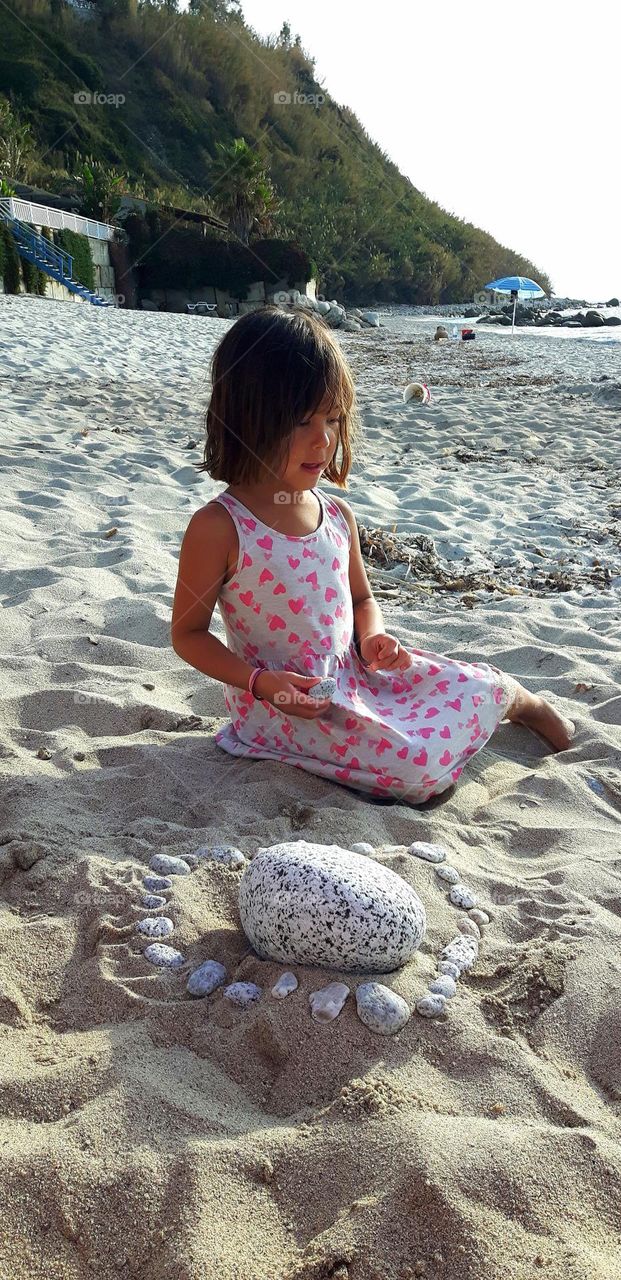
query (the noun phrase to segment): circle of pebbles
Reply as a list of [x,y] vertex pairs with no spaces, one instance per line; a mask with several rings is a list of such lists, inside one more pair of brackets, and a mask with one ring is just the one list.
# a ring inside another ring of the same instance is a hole
[[[477,959],[482,927],[490,922],[489,914],[477,907],[475,894],[461,882],[458,870],[447,861],[447,850],[441,845],[417,840],[407,848],[408,853],[432,864],[439,879],[450,886],[449,900],[468,913],[458,926],[460,933],[442,949],[437,963],[438,975],[428,983],[428,991],[415,1002],[415,1009],[422,1017],[435,1018],[445,1015],[448,1001],[456,995],[458,979]],[[144,876],[142,906],[157,911],[168,904],[162,891],[172,889],[172,876],[189,874],[202,862],[209,861],[235,869],[243,866],[256,855],[246,855],[233,845],[200,846],[194,854],[177,857],[158,853],[151,858],[150,870],[158,874]],[[375,1034],[396,1035],[409,1021],[412,1011],[405,999],[381,983],[369,981],[358,986],[355,993],[358,1018]],[[313,1021],[332,1022],[339,1016],[351,991],[345,983],[333,982],[308,996]],[[205,997],[222,987],[226,979],[226,967],[214,960],[203,961],[189,976],[185,987],[191,996]],[[249,1007],[261,998],[262,989],[253,982],[234,982],[223,989],[222,996],[239,1009]],[[179,968],[186,963],[182,952],[160,942],[152,942],[144,951],[145,958],[159,967]],[[175,927],[169,916],[146,917],[135,926],[141,934],[154,938],[170,936]],[[273,999],[284,999],[299,987],[298,979],[292,971],[284,971],[271,989]],[[368,842],[362,841],[351,845],[352,852],[367,856],[375,856],[375,847]]]

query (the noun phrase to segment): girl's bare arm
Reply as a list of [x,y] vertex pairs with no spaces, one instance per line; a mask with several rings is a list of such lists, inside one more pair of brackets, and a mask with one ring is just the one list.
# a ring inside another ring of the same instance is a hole
[[355,517],[349,506],[340,496],[332,500],[337,504],[348,524],[351,535],[351,542],[349,568],[349,582],[352,598],[354,618],[354,634],[359,644],[366,635],[382,633],[386,630],[381,611],[373,596],[364,565]]
[[171,624],[171,639],[174,650],[181,658],[206,675],[240,689],[246,689],[253,667],[233,653],[209,631],[211,619],[236,540],[229,516],[217,502],[200,509],[192,516],[182,542]]

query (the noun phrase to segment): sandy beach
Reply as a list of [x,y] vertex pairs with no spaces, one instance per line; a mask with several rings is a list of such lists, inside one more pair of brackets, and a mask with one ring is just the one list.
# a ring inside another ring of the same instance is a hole
[[[2,670],[0,910],[0,1280],[328,1280],[534,1280],[619,1280],[621,1272],[621,343],[617,338],[478,331],[476,342],[433,344],[430,325],[411,319],[341,338],[359,389],[365,436],[345,495],[376,550],[369,569],[387,627],[404,644],[501,667],[563,710],[577,724],[574,744],[558,756],[524,728],[504,723],[450,792],[422,807],[375,803],[305,771],[228,756],[213,740],[227,716],[222,686],[184,664],[171,648],[169,628],[179,546],[191,513],[225,487],[198,473],[211,353],[231,322],[209,318],[110,310],[25,297],[0,297],[0,431],[3,472]],[[269,993],[285,966],[257,959],[242,932],[237,909],[238,870],[207,863],[173,885],[174,944],[188,958],[185,970],[156,970],[146,962],[140,933],[142,878],[154,853],[187,854],[204,844],[233,844],[249,855],[262,846],[299,838],[345,847],[369,840],[377,859],[411,884],[426,904],[428,935],[410,963],[384,980],[413,1006],[434,973],[436,952],[455,934],[456,914],[430,865],[405,854],[412,840],[442,843],[490,916],[477,960],[439,1021],[413,1016],[397,1037],[380,1037],[361,1024],[352,995],[336,1021],[319,1025],[309,1015],[308,993],[343,976],[336,971],[298,965],[299,989],[280,1002]],[[202,1000],[187,996],[187,973],[208,958],[225,964],[228,981],[256,981],[264,996],[249,1009],[235,1009],[217,992]],[[430,405],[403,404],[402,389],[413,379],[430,384]]]

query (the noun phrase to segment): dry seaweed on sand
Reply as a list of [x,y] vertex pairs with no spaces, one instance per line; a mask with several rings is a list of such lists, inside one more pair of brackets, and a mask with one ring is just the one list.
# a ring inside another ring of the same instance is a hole
[[[371,529],[358,523],[358,529],[362,553],[372,577],[381,578],[380,593],[387,594],[386,588],[392,587],[395,595],[403,591],[431,591],[436,587],[449,591],[466,591],[483,586],[510,594],[514,593],[511,588],[504,587],[489,577],[476,572],[457,575],[452,571],[443,568],[432,538],[425,534],[414,534],[406,539],[396,534],[396,522],[389,532],[382,527]],[[402,565],[407,566],[404,573],[394,573]]]
[[512,570],[508,565],[497,566],[498,578],[493,571],[456,571],[449,566],[444,567],[438,555],[433,539],[426,534],[397,535],[395,522],[389,531],[382,527],[370,528],[357,522],[361,549],[374,594],[379,598],[396,599],[422,592],[428,594],[442,592],[461,593],[461,603],[470,608],[481,598],[470,593],[485,591],[505,596],[527,594],[538,595],[575,590],[578,586],[588,584],[606,590],[619,570],[619,565],[606,565],[598,558],[589,566],[555,564],[536,571],[513,568],[513,581],[509,580]]
[[416,370],[417,380],[433,385],[497,389],[513,386],[548,386],[565,380],[562,371],[537,374],[530,372],[513,372],[526,363],[523,357],[503,351],[491,351],[471,343],[449,342],[434,344],[428,335],[404,339],[392,331],[368,330],[358,334],[336,332],[350,366],[359,392],[367,391],[376,395],[378,370],[387,384],[400,388],[412,379],[412,369]]

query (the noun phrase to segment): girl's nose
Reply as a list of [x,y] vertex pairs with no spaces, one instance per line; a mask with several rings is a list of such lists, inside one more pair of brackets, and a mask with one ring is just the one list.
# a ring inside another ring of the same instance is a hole
[[327,424],[317,429],[314,438],[318,444],[330,443],[330,433]]

